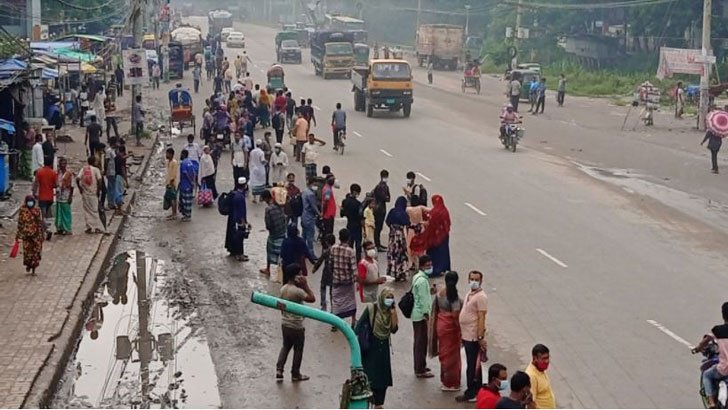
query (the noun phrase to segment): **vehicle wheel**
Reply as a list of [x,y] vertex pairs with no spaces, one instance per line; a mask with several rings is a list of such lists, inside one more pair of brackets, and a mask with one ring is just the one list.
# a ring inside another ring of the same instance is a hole
[[516,152],[517,142],[515,139],[511,139],[510,148],[511,152]]
[[411,113],[411,104],[404,104],[402,108],[404,118],[409,118]]
[[373,104],[369,103],[366,103],[366,113],[367,117],[373,117]]
[[326,73],[322,71],[322,78],[325,80],[327,80],[329,77],[328,78]]

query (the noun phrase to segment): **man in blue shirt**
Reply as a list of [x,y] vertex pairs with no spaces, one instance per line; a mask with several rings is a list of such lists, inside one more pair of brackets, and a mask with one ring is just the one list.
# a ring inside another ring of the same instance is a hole
[[543,114],[544,110],[545,102],[546,82],[546,78],[541,78],[540,82],[537,89],[537,100],[535,110],[531,113],[535,115],[538,113],[540,106],[540,113]]
[[309,178],[307,182],[308,188],[304,191],[302,197],[303,209],[301,225],[302,225],[303,236],[310,253],[315,257],[314,244],[316,221],[321,217],[321,213],[318,207],[316,196],[316,191],[318,187],[315,182],[315,178]]
[[530,84],[529,93],[529,101],[531,105],[529,112],[533,112],[535,105],[536,107],[538,89],[539,87],[539,81],[537,77],[534,77],[534,78]]

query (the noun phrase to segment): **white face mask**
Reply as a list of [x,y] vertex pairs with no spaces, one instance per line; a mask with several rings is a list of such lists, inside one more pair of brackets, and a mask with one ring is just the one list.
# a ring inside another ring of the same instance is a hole
[[314,185],[312,187],[311,185],[311,190],[315,192],[316,191],[318,190],[318,186]]
[[469,283],[471,290],[476,290],[480,288],[480,286],[481,286],[479,281],[472,281],[472,279]]
[[366,255],[371,258],[374,258],[377,254],[377,250],[373,249],[369,249],[366,251]]
[[388,179],[389,178],[384,178],[383,177],[382,182],[387,183]]

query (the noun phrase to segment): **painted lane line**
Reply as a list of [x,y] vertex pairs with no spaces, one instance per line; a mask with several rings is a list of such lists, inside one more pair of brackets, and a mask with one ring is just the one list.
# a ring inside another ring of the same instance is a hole
[[482,216],[487,216],[487,214],[479,209],[473,205],[467,202],[465,202],[465,205],[478,214]]
[[667,328],[658,322],[654,320],[646,320],[646,322],[654,326],[659,330],[673,339],[691,349],[695,348],[693,345]]
[[419,172],[416,173],[416,174],[428,182],[431,182],[431,179],[425,175]]
[[556,264],[564,268],[568,268],[568,265],[567,265],[547,252],[539,248],[535,249],[545,257],[549,259]]
[[359,137],[363,137],[363,135],[355,131],[353,131],[353,134]]
[[386,156],[391,158],[392,157],[394,156],[385,150],[384,149],[380,149],[380,152],[384,154]]

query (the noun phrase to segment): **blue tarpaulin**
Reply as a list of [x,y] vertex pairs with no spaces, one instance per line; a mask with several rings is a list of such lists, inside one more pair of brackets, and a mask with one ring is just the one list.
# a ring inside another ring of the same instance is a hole
[[0,79],[7,79],[12,77],[16,75],[20,72],[27,69],[27,63],[17,59],[9,59],[0,61]]

